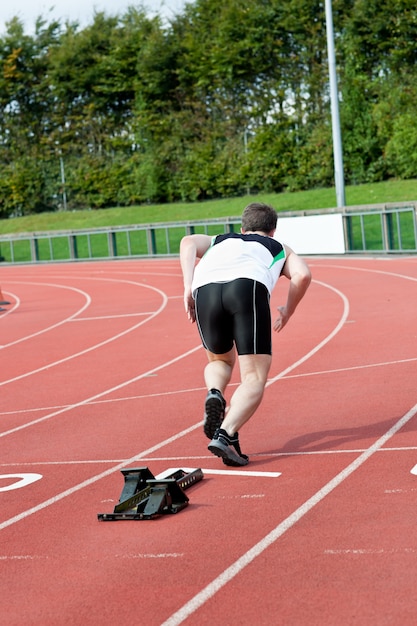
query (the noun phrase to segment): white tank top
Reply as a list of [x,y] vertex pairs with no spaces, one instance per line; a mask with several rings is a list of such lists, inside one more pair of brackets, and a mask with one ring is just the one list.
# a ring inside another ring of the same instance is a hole
[[213,237],[211,246],[196,266],[192,284],[193,294],[197,288],[213,282],[228,282],[240,278],[249,278],[264,284],[270,293],[271,293],[282,271],[286,258],[285,248],[280,242],[266,235],[252,234],[227,233]]

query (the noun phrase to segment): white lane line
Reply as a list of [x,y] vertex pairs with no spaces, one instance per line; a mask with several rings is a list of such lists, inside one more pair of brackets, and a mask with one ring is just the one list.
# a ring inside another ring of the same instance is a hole
[[51,557],[47,556],[29,555],[28,555],[0,555],[0,561],[4,561],[25,560],[37,560],[41,559],[43,560],[47,560]]
[[403,554],[411,554],[417,552],[416,548],[406,548],[386,549],[344,549],[336,550],[328,549],[324,550],[324,554],[333,555],[367,555],[386,554],[390,555]]
[[[128,554],[107,554],[102,557],[105,560],[109,560],[120,559],[124,560],[139,559],[160,559],[181,558],[185,555],[182,553],[132,553]],[[0,561],[39,560],[51,560],[50,555],[0,555]],[[83,555],[77,554],[75,557],[76,560],[87,560],[91,557],[87,555]]]
[[394,435],[417,414],[417,403],[389,430],[362,454],[318,491],[309,499],[249,550],[230,566],[162,624],[160,626],[177,626],[183,622],[210,599],[257,557],[261,554],[286,532],[290,529],[312,509],[360,467]]
[[[233,470],[222,470],[210,469],[198,468],[202,469],[203,474],[223,475],[232,476],[239,476],[262,477],[268,477],[275,478],[281,476],[281,472],[269,472],[257,471]],[[181,466],[176,468],[169,468],[160,473],[157,477],[159,479],[165,478],[167,476],[180,469],[187,473],[194,471],[196,468],[185,468]]]
[[111,319],[111,320],[116,319],[120,319],[136,317],[142,317],[151,315],[152,311],[147,312],[141,312],[118,314],[110,315],[106,315],[91,317],[78,317],[68,321],[75,322],[85,322],[106,320]]
[[[2,320],[19,308],[21,302],[18,296],[17,296],[12,292],[4,292],[10,295],[11,293],[15,302],[12,304],[8,305],[6,309],[0,305],[0,306],[3,310],[1,313],[1,318]],[[2,349],[7,346],[5,344],[0,344],[0,349]]]
[[296,378],[300,378],[312,376],[316,376],[332,374],[351,371],[367,369],[372,368],[383,367],[402,364],[417,361],[417,357],[410,357],[412,358],[401,359],[382,362],[372,363],[341,368],[337,368],[326,370],[316,371],[299,374],[295,374],[285,377],[289,379]]

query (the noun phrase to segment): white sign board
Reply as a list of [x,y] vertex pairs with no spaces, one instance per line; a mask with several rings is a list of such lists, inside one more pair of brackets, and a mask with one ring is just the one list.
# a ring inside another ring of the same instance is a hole
[[298,254],[345,254],[345,247],[342,214],[332,214],[330,215],[318,215],[283,218],[278,217],[277,229],[274,237],[281,242],[288,245]]

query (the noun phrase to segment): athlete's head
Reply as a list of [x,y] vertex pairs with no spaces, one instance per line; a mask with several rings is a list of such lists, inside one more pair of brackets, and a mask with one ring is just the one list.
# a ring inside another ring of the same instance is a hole
[[244,209],[241,222],[242,232],[255,231],[260,231],[269,234],[276,229],[277,221],[277,213],[273,207],[263,203],[255,203],[250,204]]

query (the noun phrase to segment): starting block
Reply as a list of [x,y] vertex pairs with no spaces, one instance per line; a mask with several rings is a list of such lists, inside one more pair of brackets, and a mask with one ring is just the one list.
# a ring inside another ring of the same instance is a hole
[[124,486],[118,503],[115,507],[113,513],[98,513],[98,521],[133,520],[149,520],[165,514],[174,514],[186,507],[189,503],[189,499],[184,491],[204,477],[201,469],[196,469],[188,473],[180,469],[173,472],[166,477],[157,480],[147,467],[138,468],[121,470],[124,477]]

